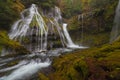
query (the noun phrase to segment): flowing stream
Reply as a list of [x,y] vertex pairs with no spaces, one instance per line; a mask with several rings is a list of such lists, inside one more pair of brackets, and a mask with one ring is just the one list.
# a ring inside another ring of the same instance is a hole
[[[25,48],[31,52],[31,54],[27,54],[23,56],[15,57],[10,57],[6,58],[4,57],[0,57],[0,80],[30,80],[31,77],[42,69],[47,67],[51,65],[52,59],[52,57],[61,55],[63,53],[69,52],[77,48],[78,49],[83,49],[88,47],[85,47],[74,44],[67,30],[67,24],[62,22],[62,18],[60,10],[58,7],[55,7],[52,15],[49,19],[46,15],[41,15],[38,11],[37,5],[33,4],[32,5],[30,8],[26,9],[22,12],[21,13],[21,19],[15,22],[13,26],[9,35],[10,39],[20,42]],[[61,42],[59,44],[63,46],[57,47],[59,46],[53,47],[59,42],[57,41]],[[6,53],[10,54],[9,53],[5,48],[2,54]],[[49,47],[49,51],[48,49]]]

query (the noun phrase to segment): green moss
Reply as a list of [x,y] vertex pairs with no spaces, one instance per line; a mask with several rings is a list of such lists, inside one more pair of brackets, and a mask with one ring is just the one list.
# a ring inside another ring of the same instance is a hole
[[[67,24],[68,22],[68,27],[70,34],[71,32],[72,38],[76,43],[80,43],[84,45],[86,45],[86,44],[90,46],[99,46],[101,45],[109,42],[110,33],[113,25],[113,23],[115,12],[116,7],[118,3],[118,0],[113,1],[109,0],[105,1],[101,0],[101,1],[92,0],[86,1],[88,0],[82,0],[81,3],[84,9],[82,10],[81,14],[75,15],[76,16],[71,16],[70,19],[66,20]],[[83,16],[83,20],[82,22],[82,17],[78,19],[78,18],[82,13],[84,17]],[[82,33],[82,29],[83,31],[85,33]],[[83,26],[83,30],[82,28]],[[83,38],[82,36],[83,34]]]
[[49,80],[49,78],[44,75],[45,74],[39,73],[39,79],[37,80]]
[[9,39],[9,37],[8,37],[6,32],[4,31],[0,31],[0,43],[1,49],[4,47],[11,50],[12,51],[16,51],[16,53],[21,55],[24,54],[29,53],[29,51],[28,51],[21,45],[17,42]]
[[92,48],[85,50],[76,51],[71,54],[69,54],[63,55],[57,58],[55,58],[53,63],[53,67],[55,71],[49,75],[49,79],[56,80],[79,80],[94,79],[99,78],[101,80],[108,80],[112,79],[115,80],[119,80],[120,66],[120,40],[117,41],[111,44],[107,44],[97,48]]

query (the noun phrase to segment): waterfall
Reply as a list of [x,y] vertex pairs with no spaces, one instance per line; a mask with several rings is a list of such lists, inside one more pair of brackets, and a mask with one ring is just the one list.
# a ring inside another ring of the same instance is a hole
[[83,43],[84,33],[84,15],[86,14],[82,14],[78,15],[78,21],[81,21],[81,25],[82,23],[81,28],[82,28],[81,31],[81,45]]
[[[29,78],[43,68],[48,67],[51,63],[52,61],[51,56],[58,56],[62,54],[60,53],[63,53],[71,51],[76,48],[87,48],[85,47],[74,44],[68,32],[67,28],[67,24],[62,22],[62,18],[60,8],[59,8],[55,6],[54,11],[50,12],[51,13],[49,14],[53,16],[49,16],[47,14],[43,15],[40,14],[36,5],[34,4],[32,4],[30,8],[26,9],[25,10],[21,12],[21,19],[20,19],[13,24],[11,31],[9,34],[9,38],[13,40],[17,41],[22,44],[25,48],[31,52],[31,54],[22,55],[18,55],[20,56],[15,58],[14,57],[1,60],[0,63],[0,68],[1,66],[0,72],[5,73],[7,73],[2,77],[0,77],[0,80],[29,80]],[[54,38],[54,36],[56,41],[58,41],[62,42],[60,43],[63,47],[52,49],[52,46],[54,42],[54,40],[50,41],[51,38]],[[18,63],[12,66],[8,66],[8,64],[12,62],[13,61],[18,61]],[[2,54],[6,53],[7,52],[5,51],[10,52],[12,51],[7,51],[8,50],[4,49]],[[47,51],[48,47],[49,45],[51,48],[51,49]],[[56,37],[58,37],[58,39],[56,40]],[[7,67],[3,67],[6,66],[7,65]]]
[[[74,44],[72,40],[71,39],[66,27],[68,25],[64,24],[63,24],[62,19],[60,8],[59,8],[55,6],[54,11],[52,14],[50,13],[52,16],[49,16],[49,19],[47,16],[43,15],[41,15],[38,11],[37,6],[34,4],[32,4],[32,6],[30,8],[26,9],[25,10],[21,12],[21,18],[23,18],[15,22],[13,26],[9,35],[10,39],[12,39],[18,41],[23,45],[31,52],[39,52],[46,51],[47,49],[48,40],[49,34],[58,34],[60,38],[60,40],[64,48],[65,47],[78,48],[79,46]],[[43,16],[49,21],[47,22],[43,19]],[[48,43],[51,44],[50,46],[52,47],[52,43]],[[50,23],[49,24],[49,25],[46,24]],[[63,27],[61,26],[63,25]]]
[[67,45],[64,35],[62,27],[61,27],[63,23],[62,24],[62,19],[61,12],[60,8],[59,8],[55,6],[55,15],[53,23],[54,23],[54,24],[57,28],[57,30],[60,36],[62,44],[64,47]]
[[67,30],[67,24],[65,22],[63,25],[63,30],[68,43],[67,46],[69,47],[74,46],[74,44]]
[[120,0],[119,1],[118,6],[117,7],[115,16],[114,20],[114,24],[111,32],[110,44],[111,43],[116,40],[120,37]]
[[86,47],[85,47],[74,44],[67,30],[67,24],[65,23],[64,22],[63,27],[64,34],[67,40],[67,47],[72,48],[88,48]]
[[[26,46],[27,49],[32,52],[32,51],[36,51],[38,52],[44,50],[46,50],[47,44],[47,39],[48,29],[45,22],[44,21],[42,17],[39,13],[37,8],[35,4],[31,4],[33,5],[28,9],[25,9],[22,13],[21,11],[21,15],[22,19],[21,19],[16,22],[15,23],[13,26],[11,31],[9,35],[10,39],[18,40],[19,42],[25,46]],[[28,45],[27,43],[27,47],[26,44],[24,42],[25,38],[26,39],[30,41]]]
[[84,25],[84,14],[81,15],[82,19],[82,26],[81,37],[81,44],[83,42],[84,34],[84,28],[83,30],[84,26],[83,23]]

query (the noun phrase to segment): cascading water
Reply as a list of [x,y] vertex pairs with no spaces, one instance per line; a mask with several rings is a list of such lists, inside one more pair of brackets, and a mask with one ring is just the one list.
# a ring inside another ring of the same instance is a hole
[[119,0],[118,7],[117,5],[116,13],[114,21],[114,25],[112,29],[111,34],[110,43],[111,43],[116,40],[120,37],[120,0]]
[[[50,57],[53,56],[59,56],[60,54],[61,53],[68,52],[75,48],[86,48],[75,44],[74,44],[67,30],[67,24],[63,23],[65,24],[62,23],[62,18],[60,10],[58,7],[55,7],[55,9],[51,17],[49,18],[46,16],[39,13],[37,8],[35,4],[31,4],[33,5],[28,9],[25,9],[21,14],[22,19],[18,20],[13,26],[11,31],[9,35],[10,39],[12,39],[18,41],[27,49],[32,53],[23,56],[15,57],[17,58],[11,57],[6,59],[2,58],[0,58],[0,73],[7,73],[4,75],[0,75],[0,80],[29,80],[30,76],[33,75],[41,69],[49,66],[51,63],[52,62]],[[58,39],[60,39],[61,43],[63,46],[63,48],[57,48],[53,50],[53,49],[50,50],[45,53],[43,52],[46,51],[49,43],[52,49],[52,42],[54,42],[55,41],[49,42],[51,34],[53,39],[55,36],[52,35],[57,35]],[[3,66],[9,65],[7,64],[12,62],[13,61],[18,61],[18,63],[16,65],[12,66],[8,67],[10,66],[5,67]],[[47,18],[47,22],[46,22],[44,18]],[[5,51],[6,50],[2,51],[5,52]],[[9,75],[8,73],[9,71]],[[69,49],[70,48],[72,49]]]
[[[9,35],[10,39],[18,40],[19,42],[25,46],[28,50],[32,52],[32,51],[37,52],[41,51],[46,50],[47,44],[47,39],[48,29],[42,17],[39,13],[35,4],[31,4],[33,5],[28,9],[27,9],[22,12],[21,11],[21,15],[22,19],[21,19],[16,22],[15,23],[12,28],[11,33]],[[29,40],[29,42],[26,47],[25,40]]]
[[79,16],[78,14],[78,22],[80,20],[82,24],[81,37],[81,45],[83,43],[84,33],[84,24],[83,26],[84,22],[84,14],[80,14]]
[[66,38],[68,43],[67,42],[67,47],[72,48],[85,48],[85,47],[74,44],[67,30],[67,24],[65,23],[64,22],[63,27],[64,34]]
[[[47,49],[47,41],[49,36],[48,35],[50,34],[49,31],[53,30],[51,31],[55,34],[58,33],[62,44],[65,47],[74,48],[79,48],[77,47],[81,48],[79,46],[75,45],[70,37],[70,36],[66,28],[65,24],[62,23],[62,18],[60,8],[56,7],[55,8],[54,16],[52,16],[53,20],[50,20],[49,18],[50,23],[54,26],[51,26],[53,27],[46,25],[47,24],[44,20],[43,18],[38,11],[38,10],[35,4],[31,4],[33,5],[28,9],[25,9],[21,14],[22,19],[21,19],[16,22],[15,23],[12,28],[11,33],[9,35],[10,39],[13,39],[18,41],[23,45],[31,52],[37,52],[46,51]],[[55,31],[56,29],[57,31],[57,32]],[[63,29],[62,27],[63,24]],[[52,27],[53,29],[51,29]],[[74,44],[74,47],[73,46]]]
[[67,24],[65,22],[63,25],[63,30],[68,43],[67,46],[68,47],[79,47],[75,45],[74,44],[67,30]]
[[39,61],[41,62],[31,61],[27,64],[23,64],[10,74],[11,75],[5,76],[0,78],[0,80],[23,80],[30,79],[28,78],[37,72],[42,68],[48,67],[50,64],[50,62],[49,61],[43,62]]

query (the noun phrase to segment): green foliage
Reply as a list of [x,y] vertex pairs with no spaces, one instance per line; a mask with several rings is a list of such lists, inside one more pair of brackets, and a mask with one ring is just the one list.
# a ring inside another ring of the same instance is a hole
[[74,15],[81,13],[82,7],[81,0],[60,0],[62,1],[58,1],[59,7],[61,8],[63,15],[63,17],[68,18],[69,18]]
[[21,0],[24,5],[26,6],[30,6],[32,4],[36,4],[43,9],[50,9],[52,6],[53,8],[56,2],[56,0]]
[[19,14],[24,7],[20,2],[19,0],[14,1],[12,0],[0,0],[0,29],[4,29],[9,30],[10,27],[17,18]]
[[[114,1],[108,0],[106,0],[104,4],[103,0],[102,1],[92,0],[80,0],[83,2],[81,3],[83,7],[82,8],[83,19],[81,14],[79,15],[73,16],[69,19],[65,21],[68,23],[68,28],[73,40],[77,42],[77,43],[81,43],[87,45],[94,46],[98,46],[109,42],[110,33],[113,25],[114,16],[116,7],[118,2],[118,0]],[[94,5],[98,3],[99,5],[98,5]],[[83,31],[85,33],[82,33],[82,29]],[[99,4],[98,2],[99,2],[101,3]],[[82,36],[83,34],[83,38]]]
[[[90,32],[91,32],[95,33],[93,32],[109,31],[111,30],[112,25],[113,26],[112,22],[113,24],[114,15],[118,0],[114,1],[108,0],[103,2],[103,0],[100,0],[100,2],[96,0],[87,0],[89,1],[83,0],[87,2],[83,2],[82,0],[82,4],[87,4],[85,5],[89,4],[89,7],[88,7],[84,5],[83,6],[83,10],[82,8],[83,13],[82,14],[84,15],[84,19],[83,20],[84,20],[83,25],[84,25],[84,29]],[[70,24],[70,29],[77,29],[81,27],[82,23],[82,19],[80,18],[78,22],[78,14],[77,16],[73,16],[68,20],[69,26]],[[94,27],[94,31],[90,31],[93,29]],[[92,5],[94,4],[97,6]],[[96,4],[99,3],[99,5]]]
[[109,5],[107,4],[112,4],[114,2],[119,0],[113,0],[115,1],[111,0],[98,0],[100,1],[96,0],[90,0],[89,2],[91,7],[94,8],[103,8],[107,6]]

